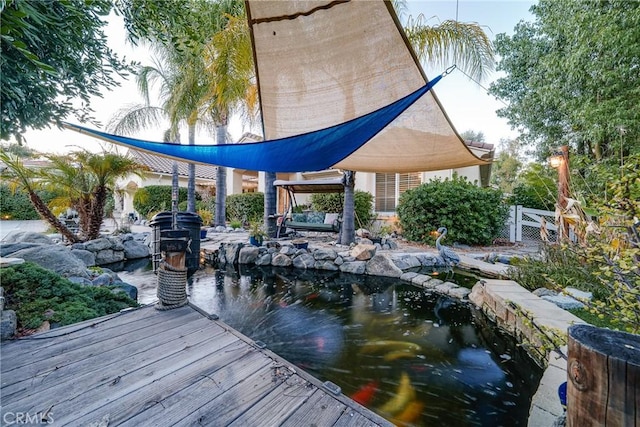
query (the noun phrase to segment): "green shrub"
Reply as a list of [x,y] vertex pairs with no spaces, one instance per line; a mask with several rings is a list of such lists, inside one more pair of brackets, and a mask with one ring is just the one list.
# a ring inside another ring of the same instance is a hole
[[[371,193],[359,190],[355,190],[354,195],[354,205],[356,217],[355,220],[356,228],[366,228],[371,221],[374,215],[373,208],[373,196]],[[323,212],[332,212],[343,213],[344,193],[319,193],[311,195],[311,208],[316,211]]]
[[411,241],[423,243],[433,243],[433,238],[430,233],[443,225],[448,228],[448,241],[472,245],[490,244],[498,235],[504,225],[508,212],[508,206],[502,203],[502,191],[486,188],[481,188],[469,182],[463,177],[455,177],[444,181],[435,180],[405,192],[401,195],[397,211],[404,237]]
[[251,193],[245,193],[229,195],[226,199],[226,220],[239,220],[243,222],[262,222],[264,214],[264,193],[258,192]]
[[[41,219],[33,207],[27,194],[23,193],[13,193],[7,185],[0,185],[0,218],[16,220],[32,220]],[[57,196],[54,193],[42,190],[38,190],[37,193],[42,199],[47,204]]]
[[137,303],[121,292],[112,292],[112,287],[88,287],[73,283],[62,277],[33,263],[27,262],[22,264],[0,269],[0,279],[5,292],[6,308],[16,311],[19,327],[25,329],[33,329],[39,327],[45,320],[62,326],[117,312],[124,308],[137,306]]
[[[153,185],[141,188],[137,190],[134,196],[133,204],[136,211],[141,215],[149,219],[149,213],[154,212],[167,211],[171,210],[172,186],[163,186]],[[179,188],[178,199],[179,203],[187,200],[187,188]],[[196,195],[196,199],[198,199],[198,195]]]

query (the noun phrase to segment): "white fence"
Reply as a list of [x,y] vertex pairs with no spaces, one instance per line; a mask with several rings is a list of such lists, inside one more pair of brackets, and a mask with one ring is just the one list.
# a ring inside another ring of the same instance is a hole
[[557,231],[557,227],[555,224],[555,212],[551,211],[528,208],[519,205],[515,206],[510,206],[509,216],[500,237],[508,238],[510,242],[542,242],[541,231],[542,224],[544,223],[547,233],[549,242],[556,241]]

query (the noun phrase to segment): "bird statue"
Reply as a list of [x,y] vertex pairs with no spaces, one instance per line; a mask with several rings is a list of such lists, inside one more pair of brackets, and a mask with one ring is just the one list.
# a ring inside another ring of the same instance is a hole
[[441,245],[440,240],[446,237],[447,231],[447,227],[441,227],[436,231],[439,235],[436,241],[436,247],[440,255],[445,263],[449,268],[456,265],[460,262],[460,258],[458,254],[454,252],[451,248],[447,246]]

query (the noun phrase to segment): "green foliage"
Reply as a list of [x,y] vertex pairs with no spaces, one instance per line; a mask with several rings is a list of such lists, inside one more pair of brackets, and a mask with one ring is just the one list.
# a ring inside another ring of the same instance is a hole
[[[99,96],[103,90],[119,85],[115,75],[126,75],[130,67],[107,47],[107,37],[103,30],[106,24],[106,18],[114,4],[109,0],[96,0],[89,2],[82,0],[58,1],[52,0],[28,1],[8,0],[2,3],[0,44],[1,42],[0,73],[2,77],[0,138],[7,139],[13,135],[20,143],[22,134],[28,128],[42,129],[54,123],[59,126],[64,119],[72,114],[81,121],[91,119],[92,110],[89,104],[91,96]],[[73,103],[68,100],[74,98],[83,101]]]
[[537,163],[531,163],[520,174],[511,194],[507,199],[508,205],[521,205],[528,208],[547,210],[555,210],[555,205],[557,197],[557,173],[549,168]]
[[433,243],[431,232],[442,226],[447,227],[449,233],[448,237],[450,242],[457,242],[471,245],[490,244],[498,235],[507,217],[508,207],[502,201],[502,195],[500,191],[488,188],[481,188],[469,182],[465,178],[456,177],[446,181],[435,180],[406,191],[401,195],[397,211],[404,237],[412,241],[423,243]]
[[509,105],[499,110],[499,115],[508,119],[511,125],[523,130],[522,141],[536,146],[539,160],[546,158],[553,146],[571,145],[576,152],[597,160],[615,157],[640,150],[640,123],[637,119],[640,114],[640,76],[636,71],[640,54],[640,2],[622,1],[540,0],[531,10],[535,18],[534,22],[520,22],[515,28],[513,36],[498,34],[494,42],[495,48],[501,59],[497,69],[507,73],[490,86],[490,93],[504,100]]
[[[373,201],[374,197],[371,193],[359,190],[354,190],[355,223],[357,228],[366,228],[374,217],[373,206]],[[343,193],[320,193],[311,195],[311,208],[315,211],[324,212],[343,213],[343,207],[344,197]]]
[[[134,195],[133,204],[136,211],[149,219],[149,213],[154,212],[167,211],[171,210],[171,204],[172,190],[171,186],[148,186],[138,189]],[[187,188],[180,188],[178,194],[178,199],[179,203],[187,200]]]
[[8,144],[1,144],[0,147],[1,150],[14,155],[20,158],[25,159],[30,158],[34,158],[38,156],[38,152],[26,146],[15,143],[10,143]]
[[602,320],[609,321],[619,329],[634,333],[640,332],[640,223],[638,219],[640,212],[640,166],[636,157],[632,157],[619,171],[618,177],[612,177],[607,188],[608,199],[603,199],[593,208],[597,211],[599,224],[584,224],[580,221],[575,223],[576,230],[591,229],[581,244],[566,243],[562,246],[545,246],[543,260],[523,259],[513,269],[511,278],[529,289],[540,287],[547,287],[561,291],[566,285],[593,292],[595,299],[589,305],[589,312]]
[[[2,184],[0,187],[0,218],[16,220],[36,220],[41,219],[31,203],[28,196],[24,193],[20,192],[13,193],[6,185]],[[38,190],[37,193],[45,203],[51,202],[57,195],[53,193],[45,190]]]
[[21,264],[0,269],[0,278],[5,291],[6,307],[16,311],[20,328],[27,329],[33,329],[38,327],[46,320],[61,326],[70,324],[117,312],[128,307],[136,307],[137,303],[121,292],[113,292],[111,287],[87,287],[73,283],[62,277],[33,263],[28,262]]
[[252,193],[245,193],[229,195],[226,199],[226,219],[230,219],[253,222],[261,222],[264,215],[264,193],[258,192],[254,192]]

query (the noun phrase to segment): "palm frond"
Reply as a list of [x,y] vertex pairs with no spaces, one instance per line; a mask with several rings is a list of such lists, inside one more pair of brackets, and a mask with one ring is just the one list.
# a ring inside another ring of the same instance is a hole
[[120,135],[129,135],[144,129],[159,128],[167,119],[167,112],[162,108],[139,104],[133,104],[120,109],[112,116],[107,126],[107,130],[112,133]]
[[480,25],[476,23],[463,23],[452,20],[448,20],[434,26],[429,26],[424,15],[420,14],[416,19],[409,17],[405,30],[408,38],[420,60],[442,68],[446,68],[455,64],[472,78],[480,81],[487,77],[495,69],[495,53],[492,43]]

